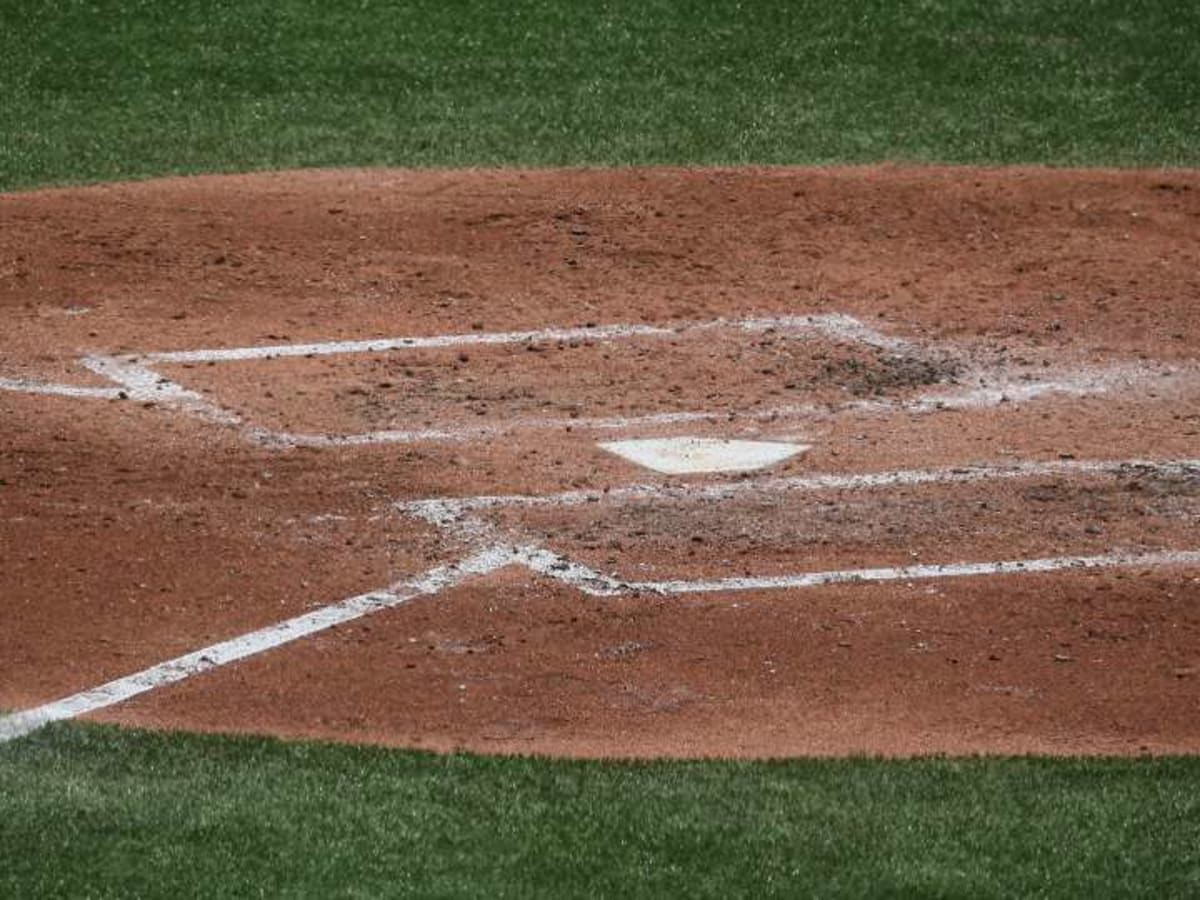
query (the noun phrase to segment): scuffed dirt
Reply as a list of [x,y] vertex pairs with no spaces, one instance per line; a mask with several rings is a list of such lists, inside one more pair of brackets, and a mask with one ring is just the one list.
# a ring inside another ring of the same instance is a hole
[[[396,428],[477,429],[466,439],[332,449],[267,447],[161,404],[0,393],[0,707],[27,707],[449,561],[464,551],[463,539],[398,513],[396,500],[657,485],[669,496],[687,481],[639,470],[596,446],[601,438],[653,436],[633,428],[586,429],[578,420],[713,411],[708,419],[652,432],[799,441],[813,446],[769,473],[779,476],[1073,459],[1200,458],[1200,398],[1189,376],[1200,357],[1200,175],[1194,172],[875,167],[843,169],[303,172],[185,179],[0,195],[0,377],[102,386],[80,355],[327,340],[844,312],[906,345],[879,349],[830,337],[684,331],[666,340],[546,342],[347,357],[162,365],[162,372],[261,426],[316,434]],[[1200,570],[1182,567],[829,587],[804,591],[599,600],[512,568],[111,708],[99,718],[162,727],[255,731],[434,748],[602,756],[768,756],[815,754],[1200,752]],[[638,503],[492,511],[486,521],[631,580],[788,572],[1066,553],[1200,548],[1200,478],[1131,467],[1114,476],[796,496],[764,493],[721,504]],[[1108,392],[958,409],[905,407],[924,394],[1117,366],[1131,374]],[[812,415],[774,421],[770,409],[811,405]]]

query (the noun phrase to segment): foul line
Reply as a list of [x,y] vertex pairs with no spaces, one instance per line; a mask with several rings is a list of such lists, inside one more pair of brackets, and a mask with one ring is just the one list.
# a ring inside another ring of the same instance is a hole
[[384,590],[362,594],[290,619],[164,662],[99,686],[31,709],[0,717],[0,744],[26,735],[49,723],[72,718],[106,708],[155,689],[246,658],[379,611],[398,606],[418,597],[436,594],[472,577],[486,574],[521,560],[512,548],[498,545],[487,547],[456,563],[434,568],[412,579],[402,581]]
[[152,666],[139,672],[47,704],[0,718],[0,744],[27,735],[48,724],[95,712],[156,689],[238,661],[384,609],[394,608],[418,597],[436,594],[469,579],[516,563],[595,597],[610,597],[643,593],[666,595],[757,590],[799,589],[830,585],[1000,575],[1033,574],[1069,570],[1151,567],[1200,564],[1200,551],[1172,551],[998,561],[840,570],[779,576],[747,577],[691,581],[623,581],[536,546],[491,545],[457,563],[434,568],[385,590],[358,595],[326,607]]

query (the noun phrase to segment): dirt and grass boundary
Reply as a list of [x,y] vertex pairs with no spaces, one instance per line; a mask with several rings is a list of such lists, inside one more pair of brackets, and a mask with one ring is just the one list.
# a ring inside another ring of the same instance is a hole
[[[188,172],[381,163],[424,165],[833,162],[915,159],[959,162],[1194,166],[1199,159],[1196,14],[1167,1],[1142,7],[1133,19],[1123,4],[1064,3],[1033,10],[969,3],[911,8],[903,4],[788,5],[767,16],[735,19],[707,5],[567,12],[556,3],[528,4],[502,22],[437,3],[387,22],[370,10],[336,17],[323,4],[215,5],[191,11],[110,1],[84,5],[23,4],[1,37],[0,182],[6,189]],[[1056,760],[699,764],[634,767],[485,759],[66,726],[0,749],[4,887],[22,895],[178,894],[182,864],[197,865],[190,890],[220,895],[227,885],[278,893],[418,893],[623,894],[644,883],[648,894],[769,894],[930,894],[1186,895],[1196,892],[1194,759]],[[846,774],[830,791],[802,776],[783,789],[773,775],[824,767]],[[599,809],[616,826],[607,844],[587,824]],[[488,831],[490,809],[507,799],[515,815]],[[644,800],[674,787],[692,800],[649,806]],[[414,805],[397,787],[431,786],[430,802]],[[4,258],[0,278],[17,278],[23,261]],[[585,791],[563,771],[599,774]],[[295,787],[280,808],[271,790],[284,781]],[[610,781],[642,774],[623,795]],[[395,843],[398,820],[416,843]],[[57,446],[44,459],[51,466],[66,464]],[[77,303],[66,296],[49,298],[61,310]],[[695,820],[712,826],[700,836],[687,828]]]

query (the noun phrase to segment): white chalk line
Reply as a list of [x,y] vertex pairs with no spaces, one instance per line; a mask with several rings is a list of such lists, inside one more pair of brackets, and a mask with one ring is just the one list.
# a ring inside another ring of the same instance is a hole
[[739,425],[802,419],[819,420],[846,413],[915,414],[945,410],[985,409],[1058,395],[1085,396],[1154,383],[1164,388],[1194,381],[1196,373],[1186,369],[1174,371],[1138,365],[1121,365],[1077,370],[1037,379],[1028,376],[990,381],[977,371],[969,376],[981,384],[933,390],[915,398],[896,400],[858,400],[820,404],[792,404],[756,409],[673,411],[614,417],[512,417],[491,424],[380,430],[361,433],[309,433],[282,431],[247,423],[237,414],[153,370],[144,361],[196,362],[347,353],[408,348],[455,346],[468,343],[509,343],[542,340],[613,339],[644,335],[663,336],[684,334],[690,329],[738,329],[754,331],[812,331],[891,350],[911,349],[909,341],[884,335],[851,316],[837,313],[808,316],[761,317],[681,323],[671,326],[610,325],[568,329],[552,328],[517,332],[475,333],[366,341],[346,341],[111,356],[93,355],[82,360],[87,368],[116,382],[120,388],[88,388],[0,379],[0,389],[111,399],[124,396],[173,408],[215,424],[234,427],[250,442],[273,449],[354,447],[393,443],[468,442],[524,430],[628,431],[699,423]]
[[[93,371],[106,375],[139,399],[166,403],[211,422],[242,427],[243,435],[256,444],[277,448],[332,448],[394,443],[439,442],[462,442],[519,429],[578,428],[582,430],[612,430],[729,420],[731,411],[679,411],[620,417],[516,417],[499,424],[445,429],[437,428],[385,430],[352,434],[290,432],[243,424],[239,416],[152,370],[145,362],[181,363],[232,361],[459,346],[471,344],[504,344],[543,341],[606,340],[644,336],[678,336],[694,330],[731,329],[761,332],[776,331],[815,332],[897,352],[911,347],[907,340],[886,336],[851,316],[836,313],[807,316],[761,317],[681,323],[669,326],[610,325],[568,329],[554,328],[514,332],[478,333],[357,341],[347,341],[90,357],[83,362]],[[757,421],[821,413],[821,407],[803,406],[738,413],[742,420]]]
[[150,368],[120,357],[93,355],[83,358],[82,363],[86,368],[119,384],[128,399],[144,402],[162,403],[214,423],[235,426],[241,424],[241,419],[236,414],[219,406],[201,395],[161,376]]
[[526,551],[526,563],[534,571],[569,585],[593,597],[610,597],[641,593],[668,595],[703,593],[802,589],[840,584],[872,583],[986,576],[1043,574],[1067,570],[1088,570],[1122,568],[1153,568],[1200,565],[1200,550],[1128,553],[1120,552],[1098,555],[1024,559],[851,569],[772,576],[751,576],[703,580],[627,581],[600,572],[549,551],[541,550],[534,552]]
[[433,568],[418,576],[401,581],[384,590],[357,595],[327,606],[149,667],[141,671],[49,703],[0,718],[0,743],[26,735],[49,723],[73,718],[109,707],[156,689],[267,651],[376,612],[396,607],[418,597],[434,595],[471,578],[487,574],[522,560],[512,547],[494,545],[483,548],[458,562]]
[[[383,591],[364,594],[174,659],[70,697],[0,719],[0,742],[26,734],[45,724],[105,708],[157,688],[248,657],[420,596],[435,594],[470,577],[517,563],[597,597],[643,592],[661,594],[806,588],[830,584],[1053,572],[1058,570],[1189,565],[1200,563],[1200,551],[1169,551],[865,569],[704,580],[623,581],[541,548],[490,545],[457,564],[439,567]],[[851,317],[838,315],[687,323],[671,327],[621,326],[345,342],[122,356],[93,356],[83,360],[86,367],[116,382],[121,388],[90,388],[18,379],[0,379],[0,389],[78,397],[114,399],[122,396],[172,406],[215,423],[240,427],[247,436],[261,443],[329,445],[460,438],[522,427],[618,428],[730,419],[729,412],[679,412],[610,419],[529,419],[504,426],[445,431],[374,432],[363,435],[292,435],[244,424],[237,415],[166,378],[138,361],[198,362],[482,344],[678,335],[690,328],[736,327],[748,330],[808,329],[886,349],[906,349],[908,342],[884,336]],[[909,401],[857,401],[839,406],[789,406],[750,412],[753,419],[824,415],[847,410],[875,411],[979,408],[1059,393],[1083,395],[1143,381],[1151,374],[1162,383],[1163,372],[1119,366],[1048,379],[1020,381],[931,394]],[[743,490],[787,490],[857,488],[1085,472],[1119,471],[1150,467],[1157,470],[1195,468],[1195,461],[1053,462],[999,469],[933,470],[849,476],[818,476],[706,486],[691,494],[700,497],[724,497]],[[596,492],[569,492],[547,497],[486,497],[401,504],[430,521],[464,531],[463,511],[505,504],[533,505],[593,502]],[[657,496],[657,487],[645,485],[619,489],[600,496]],[[448,505],[436,515],[434,503]]]
[[820,586],[986,576],[1042,574],[1060,571],[1123,568],[1154,568],[1200,564],[1200,551],[1169,551],[905,566],[826,571],[777,576],[741,577],[706,580],[626,581],[607,575],[548,550],[534,546],[489,545],[457,563],[436,567],[413,579],[399,582],[386,590],[357,595],[340,602],[170,660],[88,690],[30,709],[0,717],[0,744],[24,736],[52,722],[66,720],[107,708],[148,692],[264,652],[373,613],[398,606],[418,597],[434,595],[467,580],[516,563],[596,598],[646,593],[662,595],[813,588]]
[[[571,506],[594,503],[636,500],[703,501],[728,499],[747,494],[775,494],[794,491],[863,490],[941,483],[946,484],[1070,475],[1122,477],[1152,473],[1160,475],[1200,475],[1200,460],[1123,460],[1061,460],[998,466],[957,467],[840,475],[822,475],[757,479],[711,484],[656,485],[644,484],[603,491],[572,491],[546,495],[499,495],[396,502],[396,509],[467,540],[500,540],[496,527],[470,514],[497,507]],[[772,576],[750,576],[721,579],[630,581],[603,573],[548,549],[524,544],[520,560],[532,570],[572,586],[595,598],[633,593],[680,594],[704,592],[806,588],[832,584],[1011,574],[1035,574],[1061,570],[1190,564],[1200,562],[1200,551],[1116,552],[1100,555],[870,568]]]
[[27,379],[20,379],[0,378],[0,390],[37,395],[50,395],[75,398],[89,398],[114,400],[119,398],[120,392],[119,388],[78,386]]
[[644,337],[684,336],[691,331],[723,328],[757,332],[777,330],[814,332],[886,349],[909,348],[909,342],[880,333],[850,315],[835,313],[804,316],[776,316],[679,322],[663,326],[627,324],[614,324],[566,328],[549,328],[504,332],[475,332],[418,337],[400,337],[372,339],[155,352],[128,355],[127,359],[169,363],[227,362],[419,349],[434,349],[475,345],[493,345],[594,340],[603,341]]
[[1178,387],[1181,381],[1192,382],[1194,372],[1165,372],[1143,367],[1117,366],[1098,371],[1077,372],[1050,379],[1008,381],[985,386],[933,392],[907,400],[857,400],[843,403],[787,405],[760,409],[705,411],[678,411],[621,417],[515,417],[496,424],[403,430],[385,430],[353,434],[286,432],[246,423],[237,414],[163,376],[151,368],[123,357],[91,356],[82,360],[85,367],[119,384],[120,388],[91,388],[0,380],[0,389],[106,399],[127,398],[169,406],[209,422],[239,428],[244,438],[258,445],[279,449],[352,447],[394,443],[467,442],[522,430],[604,430],[619,431],[700,423],[754,423],[827,418],[844,413],[888,414],[983,409],[1059,395],[1082,397],[1150,383],[1165,387]]
[[827,474],[742,479],[730,482],[666,484],[643,483],[604,490],[567,491],[543,495],[533,494],[487,495],[459,498],[433,498],[395,502],[396,508],[433,524],[445,526],[466,513],[500,507],[576,506],[584,504],[645,499],[656,500],[721,500],[751,494],[886,488],[938,483],[957,483],[1070,475],[1095,475],[1118,477],[1150,472],[1169,475],[1200,474],[1200,459],[1177,459],[1155,460],[1134,458],[1102,460],[1058,460],[995,465],[957,466],[941,468],[898,470],[871,473]]
[[741,424],[800,420],[821,420],[848,413],[879,414],[923,414],[944,411],[966,411],[986,409],[1060,396],[1079,397],[1104,394],[1151,383],[1166,389],[1194,383],[1199,372],[1172,372],[1164,374],[1161,370],[1118,365],[1105,370],[1078,372],[1041,380],[1016,380],[931,392],[915,398],[899,400],[856,400],[842,403],[789,405],[751,409],[668,412],[619,417],[512,417],[495,424],[409,430],[382,430],[355,434],[286,432],[257,427],[249,437],[260,444],[279,447],[335,448],[394,443],[438,442],[466,442],[524,430],[619,431],[699,423]]
[[579,590],[592,597],[611,597],[638,592],[633,584],[611,575],[606,575],[555,552],[534,546],[526,546],[521,549],[523,563],[533,572],[553,579]]
[[[666,412],[637,416],[581,419],[534,417],[510,419],[503,425],[384,430],[356,434],[294,433],[248,424],[237,414],[160,374],[146,363],[222,362],[413,349],[444,348],[475,344],[491,345],[680,336],[699,330],[729,329],[756,332],[811,332],[893,351],[909,350],[913,345],[903,339],[887,336],[849,315],[832,313],[803,316],[780,316],[681,322],[666,326],[615,324],[575,328],[549,328],[520,331],[410,337],[115,355],[95,354],[82,358],[84,367],[118,384],[118,388],[88,388],[23,379],[0,379],[0,390],[103,399],[131,399],[165,405],[215,424],[237,427],[252,443],[275,448],[308,447],[349,447],[387,443],[454,442],[487,437],[515,428],[532,429],[575,427],[582,429],[622,429],[728,419],[729,411]],[[741,417],[751,421],[817,413],[817,406],[751,412]]]

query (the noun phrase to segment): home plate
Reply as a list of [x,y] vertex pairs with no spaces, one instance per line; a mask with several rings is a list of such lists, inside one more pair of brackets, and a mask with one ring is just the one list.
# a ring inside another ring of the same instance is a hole
[[670,438],[600,442],[601,448],[655,471],[668,474],[680,474],[714,472],[748,471],[768,467],[808,449],[810,445],[791,443],[718,439],[694,437],[676,437]]

